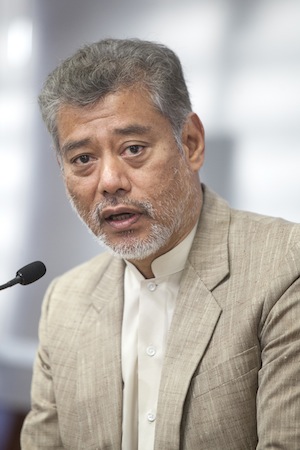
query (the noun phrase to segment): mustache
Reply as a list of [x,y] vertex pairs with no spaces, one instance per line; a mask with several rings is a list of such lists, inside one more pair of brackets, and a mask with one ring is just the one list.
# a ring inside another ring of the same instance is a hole
[[120,198],[116,197],[111,197],[98,203],[95,207],[91,214],[93,220],[98,220],[102,221],[102,213],[106,208],[119,206],[126,207],[126,206],[131,207],[137,210],[143,214],[148,216],[153,219],[155,218],[154,209],[152,203],[148,200],[135,200],[124,197]]

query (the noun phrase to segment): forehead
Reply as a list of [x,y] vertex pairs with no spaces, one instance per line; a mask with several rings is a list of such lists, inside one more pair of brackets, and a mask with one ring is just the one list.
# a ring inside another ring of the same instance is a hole
[[80,106],[68,104],[62,105],[57,116],[57,121],[58,135],[60,148],[68,138],[78,138],[81,134],[91,133],[104,134],[139,134],[163,128],[171,128],[169,121],[155,108],[148,92],[141,89],[128,89],[106,95],[96,103],[88,106]]
[[58,125],[70,118],[79,122],[87,120],[87,119],[91,121],[98,119],[96,118],[103,119],[121,116],[121,115],[136,114],[142,117],[149,114],[157,114],[161,115],[154,105],[148,92],[139,88],[131,88],[129,89],[123,89],[115,93],[110,93],[101,98],[96,102],[89,105],[84,105],[84,106],[68,103],[62,104],[59,109],[57,115],[57,121]]

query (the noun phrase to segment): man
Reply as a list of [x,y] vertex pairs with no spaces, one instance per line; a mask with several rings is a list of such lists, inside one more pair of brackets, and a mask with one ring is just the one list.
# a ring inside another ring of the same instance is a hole
[[162,45],[138,40],[117,40],[109,39],[84,47],[64,62],[48,77],[39,99],[43,117],[53,138],[68,195],[76,211],[100,243],[110,250],[53,281],[45,297],[40,326],[40,343],[34,370],[32,390],[32,409],[25,421],[22,433],[22,449],[120,449],[124,450],[263,449],[300,449],[300,227],[282,220],[231,210],[222,199],[200,184],[198,173],[204,162],[204,131],[199,118],[192,110],[180,63],[172,51]]

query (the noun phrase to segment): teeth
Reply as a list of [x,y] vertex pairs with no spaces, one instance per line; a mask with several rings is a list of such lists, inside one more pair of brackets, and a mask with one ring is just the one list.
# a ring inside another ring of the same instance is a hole
[[123,214],[119,214],[110,216],[110,219],[114,221],[120,221],[125,220],[134,215],[130,213],[125,213]]

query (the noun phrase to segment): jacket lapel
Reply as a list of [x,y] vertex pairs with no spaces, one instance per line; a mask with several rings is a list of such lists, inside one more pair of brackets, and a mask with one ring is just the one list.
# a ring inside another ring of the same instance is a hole
[[229,274],[228,253],[228,244],[227,240],[230,214],[227,204],[210,192],[206,192],[198,228],[187,264],[182,277],[180,289],[169,334],[164,364],[162,373],[157,416],[155,449],[174,450],[180,448],[180,427],[185,400],[192,377],[204,354],[216,327],[222,311],[213,294],[213,290]]
[[121,444],[122,408],[121,344],[121,330],[123,306],[123,263],[115,258],[105,273],[93,293],[93,302],[82,324],[81,348],[78,353],[78,387],[77,391],[78,401],[78,412],[81,430],[81,439],[85,449],[95,448],[106,449],[120,449]]

